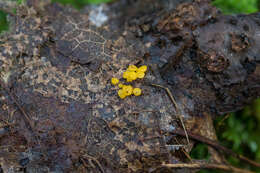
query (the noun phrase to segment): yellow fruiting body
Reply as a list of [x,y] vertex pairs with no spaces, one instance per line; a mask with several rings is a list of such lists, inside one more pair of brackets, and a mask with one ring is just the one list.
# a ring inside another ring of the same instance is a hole
[[144,78],[145,74],[144,72],[137,72],[137,77],[141,79],[142,78]]
[[121,90],[118,90],[118,96],[122,99],[123,99],[127,96],[124,90],[123,89],[119,89]]
[[113,78],[112,77],[111,82],[113,85],[117,85],[119,83],[119,79],[115,78]]
[[145,65],[143,65],[137,69],[137,72],[146,72],[147,70],[147,66]]
[[134,65],[129,65],[129,68],[128,66],[127,71],[129,71],[134,72],[138,70],[138,68]]
[[138,68],[134,65],[129,65],[128,69],[123,74],[123,78],[127,80],[127,82],[131,82],[137,79],[137,78],[141,78],[140,79],[144,78],[145,74],[146,70],[147,72],[147,67],[148,66],[144,65]]
[[118,86],[120,88],[122,88],[124,85],[121,83],[119,83]]
[[[130,85],[125,85],[121,83],[119,83],[119,79],[115,78],[113,78],[112,77],[111,82],[114,85],[119,85],[117,86],[121,89],[118,90],[118,96],[122,99],[126,98],[128,96],[132,95],[132,94],[136,96],[140,96],[142,94],[142,90],[139,88],[134,88]],[[129,65],[127,69],[123,74],[123,78],[126,79],[127,82],[131,82],[137,79],[137,78],[141,79],[145,77],[145,73],[147,70],[147,66],[145,65],[143,65],[140,67],[139,68],[134,65]]]
[[129,75],[129,71],[125,71],[123,74],[123,78],[126,79],[127,79]]
[[135,72],[129,72],[129,75],[127,79],[130,79],[128,80],[132,81],[137,79],[137,73]]
[[130,85],[124,85],[122,89],[128,97],[129,96],[131,95],[133,91],[133,87]]
[[140,88],[134,88],[133,90],[133,94],[136,96],[140,96],[142,92]]

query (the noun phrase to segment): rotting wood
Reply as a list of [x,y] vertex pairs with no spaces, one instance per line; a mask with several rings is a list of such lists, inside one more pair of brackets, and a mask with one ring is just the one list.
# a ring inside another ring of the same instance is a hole
[[[96,12],[93,6],[80,11],[58,5],[54,5],[42,0],[28,0],[25,5],[17,9],[17,14],[9,15],[11,32],[1,36],[0,43],[0,74],[5,80],[5,84],[12,88],[12,92],[17,98],[32,122],[42,145],[37,146],[20,117],[24,116],[17,108],[6,91],[0,89],[1,99],[7,105],[0,104],[0,111],[1,119],[15,125],[16,135],[9,138],[1,138],[0,144],[4,146],[12,145],[11,152],[4,152],[5,156],[12,156],[15,151],[20,151],[16,155],[30,156],[33,160],[25,167],[27,172],[40,169],[61,172],[72,172],[83,167],[84,172],[100,172],[101,168],[107,172],[147,172],[156,168],[164,162],[172,161],[179,163],[180,158],[176,158],[173,153],[179,148],[171,146],[184,146],[178,141],[169,141],[173,134],[168,133],[183,127],[183,120],[180,126],[173,115],[172,100],[163,92],[140,81],[133,83],[144,91],[142,96],[120,100],[117,96],[114,89],[108,82],[111,76],[122,76],[121,72],[130,64],[139,63],[155,69],[149,69],[145,80],[168,87],[167,94],[174,93],[174,99],[178,103],[179,111],[187,117],[198,116],[205,113],[215,116],[222,113],[226,113],[240,109],[246,104],[260,95],[259,39],[259,14],[224,16],[205,0],[186,1],[180,0],[144,0],[140,1],[122,0],[106,6],[100,6],[101,12],[108,16],[108,20],[100,27],[96,26],[92,14]],[[94,158],[82,161],[82,152]],[[13,163],[5,161],[5,167],[13,167]],[[156,112],[142,111],[132,115],[137,110],[155,110]],[[18,165],[21,158],[16,157],[14,161]],[[1,1],[0,8],[8,8]]]

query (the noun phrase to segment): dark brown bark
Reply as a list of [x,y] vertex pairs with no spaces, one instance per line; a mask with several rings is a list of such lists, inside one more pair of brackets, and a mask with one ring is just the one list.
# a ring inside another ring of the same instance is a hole
[[195,110],[190,110],[197,115],[204,111],[212,113],[222,114],[240,109],[245,105],[249,103],[260,95],[260,59],[259,52],[260,44],[259,13],[244,15],[227,16],[223,15],[215,8],[211,6],[204,0],[193,3],[185,3],[177,7],[177,9],[165,15],[156,25],[151,35],[148,34],[148,38],[153,38],[154,42],[150,50],[151,59],[157,59],[161,64],[159,68],[162,77],[175,93],[177,97],[186,97],[187,100],[193,100]]

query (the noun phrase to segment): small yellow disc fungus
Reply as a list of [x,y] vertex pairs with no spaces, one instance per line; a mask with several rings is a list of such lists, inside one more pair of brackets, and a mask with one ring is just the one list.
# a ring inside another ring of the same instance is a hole
[[132,81],[137,79],[137,73],[135,72],[129,72],[129,75],[127,79],[128,79],[128,78]]
[[144,78],[145,74],[144,72],[137,72],[137,77],[141,79],[142,78]]
[[125,71],[123,74],[123,78],[126,79],[129,77],[129,71]]
[[128,69],[126,70],[129,71],[134,72],[138,70],[138,68],[134,65],[129,65]]
[[113,78],[112,77],[111,82],[113,85],[117,85],[119,83],[119,79],[115,78]]
[[129,96],[131,95],[133,91],[133,87],[130,85],[124,85],[122,89],[128,97]]
[[[119,88],[120,88],[118,91],[118,96],[122,99],[126,98],[126,97],[131,95],[134,94],[135,96],[139,96],[143,93],[142,92],[140,88],[134,88],[130,85],[125,85],[121,83],[119,83],[119,79],[115,78],[113,78],[112,77],[111,82],[113,85],[117,85],[117,83]],[[144,65],[138,68],[134,65],[129,65],[127,69],[123,74],[123,78],[126,79],[127,82],[131,82],[137,79],[138,78],[143,79],[145,75],[146,70],[147,72],[147,67],[148,66]]]
[[136,96],[140,96],[141,94],[141,89],[139,88],[134,88],[133,90],[133,94]]
[[124,85],[121,83],[119,83],[118,86],[120,88],[122,88]]
[[123,99],[127,96],[124,90],[123,89],[119,89],[121,90],[118,90],[118,96],[122,99]]
[[140,67],[139,67],[137,71],[138,72],[146,72],[147,71],[147,67],[148,66],[144,65]]

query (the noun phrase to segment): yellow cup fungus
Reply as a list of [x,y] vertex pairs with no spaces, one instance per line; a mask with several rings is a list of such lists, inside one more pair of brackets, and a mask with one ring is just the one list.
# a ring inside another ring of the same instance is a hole
[[[137,66],[133,65],[129,65],[127,69],[123,74],[123,78],[126,79],[127,82],[131,82],[137,79],[141,79],[145,77],[145,73],[147,70],[147,66],[145,65],[143,65],[138,68]],[[115,78],[113,78],[112,77],[111,82],[113,85],[117,85],[117,83],[119,88],[120,88],[118,91],[118,96],[122,99],[123,99],[128,96],[132,95],[132,94],[136,96],[140,96],[142,92],[140,88],[134,88],[130,85],[125,85],[121,83],[119,83],[119,79]]]
[[141,94],[141,89],[139,88],[134,88],[133,90],[133,94],[136,96],[140,96]]
[[123,99],[127,96],[123,89],[119,89],[121,90],[118,90],[118,96],[122,99]]
[[145,74],[144,72],[137,72],[136,75],[137,73],[137,77],[141,79],[144,78]]
[[113,78],[112,77],[111,82],[113,85],[117,85],[119,83],[119,79],[115,78]]
[[127,71],[131,71],[134,72],[138,70],[138,68],[134,65],[129,65],[129,68],[128,66]]
[[133,87],[130,85],[124,85],[122,89],[128,97],[129,96],[133,93]]
[[139,67],[137,71],[140,72],[144,72],[144,74],[147,70],[147,66],[146,65],[142,65],[144,66]]
[[120,88],[122,88],[124,85],[121,83],[119,83],[118,86]]

